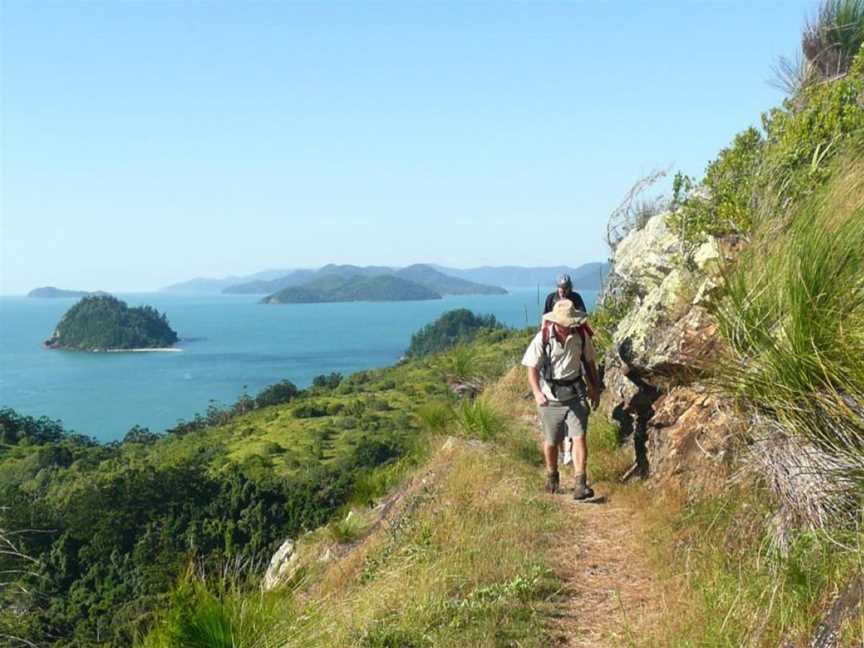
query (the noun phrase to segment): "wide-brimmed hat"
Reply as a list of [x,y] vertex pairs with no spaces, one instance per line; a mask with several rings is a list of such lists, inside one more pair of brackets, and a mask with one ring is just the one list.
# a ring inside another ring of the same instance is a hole
[[571,300],[563,299],[556,302],[553,307],[552,311],[543,315],[542,320],[552,322],[567,327],[572,327],[582,325],[587,321],[588,317],[586,312],[576,308]]

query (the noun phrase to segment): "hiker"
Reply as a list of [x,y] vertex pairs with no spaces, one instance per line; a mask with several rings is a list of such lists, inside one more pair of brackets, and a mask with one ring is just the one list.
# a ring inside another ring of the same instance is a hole
[[[556,291],[548,294],[546,298],[543,314],[551,312],[553,307],[556,302],[562,299],[570,299],[574,304],[577,309],[587,312],[584,301],[579,293],[572,290],[572,282],[571,277],[567,274],[561,274],[556,281]],[[572,464],[572,441],[569,437],[564,439],[559,448],[559,452],[562,456],[562,463],[566,465]]]
[[595,353],[585,311],[576,308],[571,300],[561,299],[555,303],[551,312],[544,314],[541,329],[531,341],[522,359],[522,364],[527,367],[528,380],[536,402],[543,428],[545,461],[547,473],[546,490],[552,493],[558,492],[560,484],[558,468],[558,446],[566,436],[573,440],[575,484],[573,498],[581,500],[593,497],[593,490],[588,486],[586,472],[587,453],[586,436],[590,402],[592,408],[596,409],[599,403],[599,385]]
[[562,299],[567,299],[573,302],[574,306],[579,310],[587,312],[584,301],[580,294],[572,290],[572,282],[571,277],[567,274],[561,274],[556,281],[556,291],[548,294],[546,298],[543,314],[551,312],[553,307],[556,302]]

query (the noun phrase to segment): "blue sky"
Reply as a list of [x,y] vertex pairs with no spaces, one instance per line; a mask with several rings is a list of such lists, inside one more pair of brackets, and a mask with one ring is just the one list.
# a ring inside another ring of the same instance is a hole
[[87,2],[31,2],[4,0],[0,5],[0,227],[0,292],[17,295],[39,285],[122,291],[148,290],[191,277],[248,273],[272,267],[312,267],[330,262],[399,265],[427,261],[462,267],[490,264],[555,265],[606,259],[602,237],[607,216],[633,181],[653,168],[670,166],[698,176],[717,151],[783,97],[767,83],[776,57],[795,53],[802,23],[815,7],[814,2],[497,2],[493,3]]

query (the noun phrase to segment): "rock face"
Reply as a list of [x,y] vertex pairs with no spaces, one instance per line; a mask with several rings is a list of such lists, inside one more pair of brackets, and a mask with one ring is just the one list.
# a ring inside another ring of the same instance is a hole
[[279,587],[288,581],[295,573],[300,564],[299,559],[299,555],[295,550],[295,543],[292,539],[288,538],[282,544],[272,557],[262,583],[262,588],[265,592],[273,590]]
[[603,410],[620,425],[620,437],[633,437],[639,473],[659,486],[670,486],[689,492],[723,482],[718,477],[728,470],[730,426],[738,424],[729,405],[712,396],[703,383],[707,359],[719,351],[718,325],[707,307],[721,282],[721,267],[738,252],[738,241],[712,238],[697,250],[689,264],[681,263],[678,239],[667,225],[668,212],[651,218],[643,229],[629,234],[616,248],[608,292],[633,295],[633,304],[612,335],[613,347],[605,359],[605,390],[602,402]]

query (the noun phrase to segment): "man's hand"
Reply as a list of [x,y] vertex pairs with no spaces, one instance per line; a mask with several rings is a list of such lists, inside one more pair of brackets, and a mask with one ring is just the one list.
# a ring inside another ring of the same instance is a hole
[[544,406],[548,405],[548,398],[540,391],[538,390],[534,392],[535,403],[536,402],[538,406]]
[[539,380],[539,369],[532,367],[528,367],[528,381],[536,402],[538,406],[544,406],[548,405],[548,400],[541,390]]
[[589,384],[587,389],[590,402],[592,410],[597,410],[599,406],[599,391],[593,384]]

